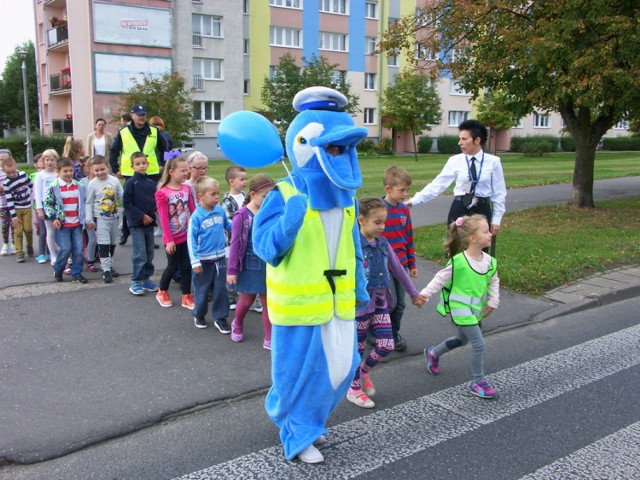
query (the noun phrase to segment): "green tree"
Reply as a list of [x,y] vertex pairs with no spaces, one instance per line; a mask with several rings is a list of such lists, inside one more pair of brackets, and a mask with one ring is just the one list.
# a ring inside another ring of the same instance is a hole
[[382,98],[382,114],[386,119],[385,126],[399,131],[412,133],[415,161],[418,161],[418,151],[416,141],[416,136],[425,130],[430,130],[432,125],[439,123],[441,119],[440,98],[433,83],[429,77],[412,69],[407,69],[395,76],[393,85],[388,86]]
[[287,52],[279,60],[272,78],[265,78],[261,93],[261,100],[265,107],[257,111],[275,122],[281,134],[284,135],[291,122],[297,114],[292,106],[292,101],[296,93],[305,88],[313,86],[323,86],[335,89],[345,95],[349,103],[345,110],[352,114],[359,112],[359,97],[351,92],[351,86],[344,74],[336,74],[336,68],[339,64],[330,64],[326,58],[313,55],[308,62],[303,56],[302,60],[303,68],[298,66],[294,57]]
[[512,98],[501,91],[494,90],[486,93],[482,96],[477,98],[474,104],[477,112],[475,118],[491,128],[499,130],[505,130],[510,128],[517,124],[522,115],[513,112],[518,110],[517,106],[518,100]]
[[33,42],[29,41],[15,47],[14,53],[7,60],[0,81],[0,135],[4,128],[23,127],[25,122],[24,107],[24,94],[22,74],[22,56],[17,52],[22,51],[26,52],[25,60],[27,83],[27,91],[29,107],[29,113],[31,130],[38,130],[39,126],[38,101],[35,56],[35,51]]
[[[132,78],[133,84],[129,91],[120,95],[119,99],[120,105],[120,112],[128,112],[132,105],[141,104],[145,106],[149,116],[160,116],[164,121],[166,130],[170,133],[176,146],[180,146],[191,140],[191,134],[198,125],[194,117],[194,103],[191,95],[194,90],[186,87],[186,79],[176,71],[160,77],[155,77],[145,74],[141,80]],[[119,114],[114,117],[114,121],[119,120]]]
[[593,207],[593,179],[596,147],[603,134],[624,116],[631,119],[640,116],[640,21],[640,7],[637,0],[547,0],[532,2],[509,0],[494,0],[483,2],[467,0],[443,0],[424,7],[414,15],[402,19],[387,32],[379,48],[385,50],[399,49],[414,52],[416,38],[426,48],[440,52],[440,58],[433,64],[435,69],[451,73],[466,91],[479,93],[486,87],[503,92],[518,101],[513,113],[524,114],[533,110],[559,112],[576,144],[576,156],[571,204],[578,207]]

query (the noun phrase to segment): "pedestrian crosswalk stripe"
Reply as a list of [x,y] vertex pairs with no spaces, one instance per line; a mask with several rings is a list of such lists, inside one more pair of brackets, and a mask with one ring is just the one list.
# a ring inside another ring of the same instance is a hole
[[327,445],[321,448],[327,460],[324,465],[310,465],[285,461],[281,446],[264,449],[184,476],[179,480],[201,480],[225,478],[250,479],[326,479],[353,478],[489,424],[639,364],[640,360],[640,324],[492,374],[487,378],[501,394],[498,400],[480,400],[466,393],[467,384],[458,385],[330,428]]
[[519,480],[570,480],[597,479],[640,479],[640,465],[638,461],[638,451],[640,444],[640,422],[637,422],[595,442],[528,475]]

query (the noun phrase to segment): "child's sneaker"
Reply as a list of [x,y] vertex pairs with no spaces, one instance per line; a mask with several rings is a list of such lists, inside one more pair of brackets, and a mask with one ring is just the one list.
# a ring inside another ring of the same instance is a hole
[[181,306],[188,309],[192,310],[195,308],[195,304],[193,296],[190,294],[183,294],[182,297]]
[[113,278],[117,278],[120,277],[120,273],[115,270],[112,267],[111,272]]
[[172,307],[173,304],[171,300],[167,291],[165,290],[159,290],[156,295],[156,298],[158,302],[161,306],[166,308],[171,307]]
[[95,265],[90,263],[90,264],[87,265],[86,270],[91,272],[95,272],[99,270],[98,269]]
[[63,282],[63,277],[62,272],[58,272],[54,271],[54,278],[56,282]]
[[145,291],[140,283],[132,283],[129,289],[130,293],[134,294],[132,295],[140,296],[144,295]]
[[375,395],[376,393],[375,387],[372,381],[371,382],[370,374],[367,374],[361,373],[360,378],[362,389],[366,394],[367,396],[371,397]]
[[111,283],[113,282],[113,278],[111,270],[105,270],[102,275],[104,283]]
[[46,255],[40,255],[35,258],[35,259],[38,264],[45,264],[47,261]]
[[14,255],[12,254],[16,254],[16,249],[15,244],[11,244],[9,248],[9,254]]
[[424,355],[427,362],[426,367],[429,372],[430,373],[435,376],[439,375],[439,358],[435,355],[433,347],[428,347],[424,349]]
[[471,393],[477,396],[482,398],[489,399],[493,398],[497,395],[497,391],[493,388],[490,385],[485,379],[477,383],[473,382],[471,383],[469,388]]
[[75,283],[79,283],[84,284],[88,283],[88,280],[81,274],[77,274],[79,275],[74,276],[72,281]]
[[[159,291],[159,287],[153,282],[148,280],[141,283],[142,288],[146,291],[155,292]],[[114,273],[112,269],[112,274],[114,277],[119,276],[119,272],[116,276]]]
[[71,269],[70,267],[66,267],[63,271],[63,274],[66,275],[71,275]]
[[25,254],[21,252],[17,254],[16,258],[16,262],[19,263],[24,263],[25,261]]
[[244,338],[243,333],[243,327],[240,326],[236,324],[234,319],[231,325],[231,337],[232,341],[237,342],[242,342]]
[[33,257],[34,255],[34,251],[33,247],[27,247],[27,248],[26,252],[29,257]]
[[215,320],[214,324],[217,329],[218,329],[220,333],[224,334],[228,334],[231,333],[231,330],[226,319],[222,318],[224,319],[219,319]]
[[6,243],[4,243],[0,252],[0,255],[5,256],[9,255],[9,245]]
[[207,325],[205,319],[197,318],[199,317],[194,317],[194,323],[197,328],[201,328],[202,329],[207,328]]
[[347,395],[347,400],[352,403],[359,407],[364,408],[370,409],[375,407],[375,403],[360,389],[356,390],[349,388]]
[[263,349],[270,351],[271,351],[271,340],[266,340],[266,338],[263,342]]

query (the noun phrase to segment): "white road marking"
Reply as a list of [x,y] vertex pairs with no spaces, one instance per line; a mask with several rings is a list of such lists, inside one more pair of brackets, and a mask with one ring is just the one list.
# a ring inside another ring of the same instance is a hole
[[591,479],[624,480],[640,478],[640,465],[637,461],[640,447],[640,421],[595,442],[528,475],[521,478],[521,480],[576,480]]
[[[306,465],[298,461],[286,462],[281,447],[271,447],[183,476],[179,480],[205,480],[226,478],[243,479],[348,479],[358,476],[489,424],[639,364],[640,360],[640,324],[501,371],[487,377],[501,394],[497,400],[481,400],[466,393],[467,383],[459,385],[332,427],[329,432],[327,445],[321,448],[327,460],[324,465]],[[639,453],[636,441],[635,456]]]

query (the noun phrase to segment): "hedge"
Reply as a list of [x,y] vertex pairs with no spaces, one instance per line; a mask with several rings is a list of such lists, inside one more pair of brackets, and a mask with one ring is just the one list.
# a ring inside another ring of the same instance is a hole
[[[549,152],[553,152],[557,151],[557,146],[559,141],[559,137],[551,135],[535,135],[533,136],[520,137],[516,136],[511,138],[511,152],[521,153],[525,153],[529,151],[539,149],[540,142],[546,142],[546,145],[550,145],[550,149]],[[534,144],[535,146],[526,147],[531,144]]]
[[[34,156],[50,148],[55,149],[61,156],[66,139],[66,135],[55,135],[49,136],[33,135],[31,138],[32,151]],[[20,163],[27,163],[26,152],[26,137],[22,135],[4,138],[0,138],[0,148],[8,149],[12,152],[12,156]]]
[[460,148],[458,145],[459,137],[452,135],[443,135],[438,137],[437,145],[439,154],[457,154],[461,152]]
[[603,150],[622,151],[640,151],[640,136],[633,135],[635,136],[619,137],[603,138]]
[[431,137],[420,137],[420,138],[417,145],[418,149],[418,153],[425,154],[430,153],[431,151],[433,141]]

